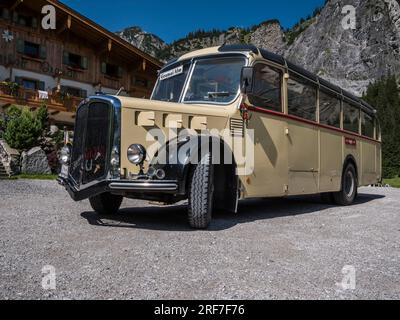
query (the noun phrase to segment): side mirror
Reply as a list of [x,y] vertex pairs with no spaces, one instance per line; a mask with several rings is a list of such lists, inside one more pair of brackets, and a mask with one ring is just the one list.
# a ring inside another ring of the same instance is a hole
[[253,90],[253,84],[254,68],[252,67],[244,67],[242,68],[241,79],[241,92],[245,94],[251,94]]

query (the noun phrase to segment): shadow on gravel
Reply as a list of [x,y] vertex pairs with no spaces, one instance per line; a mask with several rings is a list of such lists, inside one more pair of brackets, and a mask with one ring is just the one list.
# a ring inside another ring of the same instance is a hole
[[[294,197],[267,199],[243,200],[239,205],[239,214],[221,213],[215,212],[210,228],[206,231],[220,231],[229,229],[239,224],[290,216],[294,216],[308,214],[319,214],[323,211],[335,206],[322,203],[319,196],[306,196],[302,197]],[[188,226],[186,215],[186,206],[170,206],[166,207],[146,207],[128,208],[120,210],[118,214],[114,216],[101,216],[94,212],[85,212],[80,215],[87,220],[89,224],[100,227],[121,228],[129,228],[168,231],[195,231]],[[360,194],[356,201],[355,205],[359,205],[371,202],[386,197],[382,195],[364,194]]]

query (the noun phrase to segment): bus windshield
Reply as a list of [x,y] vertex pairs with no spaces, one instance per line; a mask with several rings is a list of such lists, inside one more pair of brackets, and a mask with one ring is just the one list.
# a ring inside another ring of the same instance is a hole
[[164,72],[160,74],[159,80],[153,94],[153,100],[157,100],[174,102],[195,103],[228,104],[236,99],[240,90],[240,83],[241,71],[246,62],[245,57],[225,57],[223,58],[215,58],[195,60],[185,88],[184,86],[190,69],[189,65],[182,65]]

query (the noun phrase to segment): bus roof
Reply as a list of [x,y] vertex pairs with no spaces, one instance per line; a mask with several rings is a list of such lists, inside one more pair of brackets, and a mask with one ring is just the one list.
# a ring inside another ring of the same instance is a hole
[[259,55],[266,60],[276,63],[284,67],[290,71],[294,72],[315,83],[319,86],[327,88],[351,103],[359,105],[364,111],[372,115],[376,115],[376,109],[360,98],[320,77],[295,64],[292,63],[282,56],[271,52],[267,50],[259,48],[253,45],[239,44],[237,45],[225,45],[218,47],[208,48],[195,51],[184,55],[179,58],[176,58],[168,62],[163,69],[167,68],[173,64],[177,63],[177,62],[186,60],[200,56],[204,56],[222,53],[227,53],[242,52],[246,53],[251,52],[257,55]]
[[290,71],[297,73],[306,78],[312,81],[317,83],[319,85],[327,88],[342,96],[351,103],[355,103],[359,105],[363,110],[374,115],[376,114],[376,109],[360,98],[343,89],[316,75],[299,66],[292,63],[282,56],[271,52],[267,50],[258,48],[253,45],[224,45],[218,48],[218,52],[252,52],[260,55],[265,59],[281,65],[288,69]]

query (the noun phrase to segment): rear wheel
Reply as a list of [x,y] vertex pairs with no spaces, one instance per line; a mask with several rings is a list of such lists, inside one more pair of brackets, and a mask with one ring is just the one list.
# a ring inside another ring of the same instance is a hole
[[346,206],[351,205],[357,197],[358,189],[358,184],[356,170],[353,164],[348,164],[345,169],[343,174],[341,191],[334,193],[334,197],[335,203],[339,205]]
[[101,215],[113,215],[117,213],[120,208],[121,204],[122,204],[123,198],[122,196],[113,195],[109,193],[106,193],[93,197],[89,199],[92,209]]
[[211,154],[207,154],[199,164],[194,169],[191,175],[191,179],[189,182],[189,194],[188,217],[190,226],[195,229],[206,229],[210,225],[212,218],[213,202],[214,190],[213,167],[211,163]]

